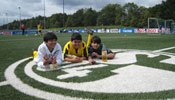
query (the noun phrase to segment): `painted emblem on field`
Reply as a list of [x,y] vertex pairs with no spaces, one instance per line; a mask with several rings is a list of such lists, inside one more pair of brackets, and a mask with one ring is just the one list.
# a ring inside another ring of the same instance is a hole
[[[65,74],[59,75],[55,78],[62,80],[77,77],[88,77],[89,74],[93,72],[93,69],[110,67],[110,65],[115,66],[119,65],[123,65],[125,67],[117,68],[110,71],[115,74],[105,78],[87,82],[70,82],[56,81],[39,75],[32,70],[32,66],[37,65],[32,61],[30,62],[26,65],[24,70],[26,74],[27,75],[31,78],[44,84],[62,88],[81,91],[101,93],[138,93],[142,92],[143,93],[170,90],[174,90],[175,88],[175,79],[171,77],[175,77],[175,72],[162,69],[152,68],[152,66],[148,66],[142,65],[138,63],[138,60],[141,60],[136,56],[139,55],[145,55],[143,56],[149,59],[153,59],[157,57],[164,56],[167,58],[162,60],[161,60],[157,63],[162,63],[166,64],[175,65],[175,54],[173,53],[169,53],[163,52],[165,49],[153,51],[139,50],[113,49],[112,51],[116,53],[115,58],[111,60],[108,60],[108,62],[103,62],[99,59],[97,60],[97,64],[93,65],[88,65],[88,61],[84,61],[81,63],[75,63],[73,64],[64,62],[68,64],[63,65],[61,70],[65,72]],[[19,64],[23,62],[28,59],[23,59],[13,64],[6,70],[5,75],[8,82],[15,88],[27,94],[32,95],[39,96],[34,92],[32,93],[28,91],[44,92],[45,91],[37,90],[21,82],[16,76],[14,72],[15,69],[18,65]],[[174,49],[175,47],[170,47],[172,48],[168,48],[165,50]],[[48,97],[41,97],[46,99]],[[48,96],[52,95],[50,94],[48,93]],[[11,73],[13,74],[8,74]],[[14,85],[17,84],[19,85]]]

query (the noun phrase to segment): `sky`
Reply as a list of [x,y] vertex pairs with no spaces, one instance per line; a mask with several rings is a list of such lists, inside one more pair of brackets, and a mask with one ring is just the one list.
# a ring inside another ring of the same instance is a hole
[[[44,16],[44,3],[45,5],[45,15],[47,16],[51,16],[52,14],[59,13],[63,13],[63,0],[0,0],[0,25],[5,24],[14,20],[19,20],[20,18],[20,12],[21,14],[21,19],[26,19],[38,16],[39,15]],[[132,2],[140,6],[151,7],[161,3],[163,1],[161,0],[64,0],[64,12],[67,14],[72,14],[76,12],[78,10],[82,8],[91,8],[97,11],[99,11],[108,4],[115,4],[117,3],[123,5],[129,2]],[[20,6],[20,10],[19,8]]]

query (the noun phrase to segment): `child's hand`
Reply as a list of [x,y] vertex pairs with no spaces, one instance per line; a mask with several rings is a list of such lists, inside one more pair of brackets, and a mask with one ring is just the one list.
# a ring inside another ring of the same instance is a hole
[[97,62],[92,59],[89,59],[89,64],[93,64]]
[[54,56],[52,56],[51,59],[52,64],[56,64],[56,57]]
[[97,54],[99,53],[93,52],[92,54],[92,58],[93,57],[101,58],[101,55]]
[[76,57],[72,59],[72,62],[78,63],[76,62],[81,62],[81,58],[80,57]]
[[90,55],[93,57],[97,57],[98,54],[95,52],[94,52]]
[[44,65],[48,65],[48,58],[47,53],[44,57],[43,65],[44,63]]

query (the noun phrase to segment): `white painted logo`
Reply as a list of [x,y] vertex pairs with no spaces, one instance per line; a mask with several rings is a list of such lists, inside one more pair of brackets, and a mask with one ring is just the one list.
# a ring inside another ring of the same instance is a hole
[[[147,66],[137,65],[136,63],[138,59],[137,59],[136,55],[145,55],[149,58],[154,58],[159,56],[162,55],[169,57],[169,58],[161,61],[158,63],[164,63],[168,64],[175,65],[175,54],[173,53],[166,53],[161,51],[172,49],[174,49],[175,47],[154,51],[136,50],[123,50],[115,49],[111,51],[116,52],[115,58],[111,60],[108,60],[108,62],[102,62],[101,60],[97,60],[98,64],[94,65],[88,65],[88,61],[83,61],[82,63],[70,64],[63,66],[62,67],[62,71],[67,72],[65,73],[67,74],[59,75],[55,78],[62,79],[68,79],[74,77],[88,77],[88,74],[92,72],[94,70],[89,70],[92,69],[110,67],[110,65],[125,65],[127,66],[121,68],[117,68],[113,70],[110,71],[116,74],[106,78],[94,81],[88,82],[77,83],[71,82],[64,82],[52,80],[41,76],[34,72],[33,73],[32,67],[37,64],[32,61],[27,64],[24,69],[26,74],[27,75],[32,78],[44,84],[67,89],[83,91],[101,93],[138,93],[143,92],[141,93],[152,92],[170,90],[174,90],[175,88],[175,78],[171,78],[175,76],[175,72],[158,69],[151,68],[151,66]],[[6,78],[8,83],[12,85],[12,86],[20,91],[25,93],[29,95],[35,96],[40,98],[49,99],[59,98],[62,99],[74,99],[76,100],[78,98],[66,97],[61,95],[50,93],[45,92],[31,87],[26,84],[22,83],[20,79],[16,77],[14,71],[19,64],[27,60],[28,59],[23,59],[9,66],[5,73]],[[38,92],[40,92],[48,95],[39,95]]]

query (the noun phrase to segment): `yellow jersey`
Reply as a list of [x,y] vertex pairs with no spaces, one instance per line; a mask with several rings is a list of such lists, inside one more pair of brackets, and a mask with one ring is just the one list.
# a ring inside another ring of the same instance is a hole
[[42,25],[38,24],[38,31],[41,31],[41,26]]
[[86,45],[84,41],[81,42],[81,44],[80,48],[76,49],[75,50],[73,46],[72,45],[72,44],[70,40],[69,43],[68,41],[64,47],[63,51],[64,57],[67,57],[67,55],[74,55],[80,57],[87,57],[88,56],[87,53],[88,55],[88,50]]

